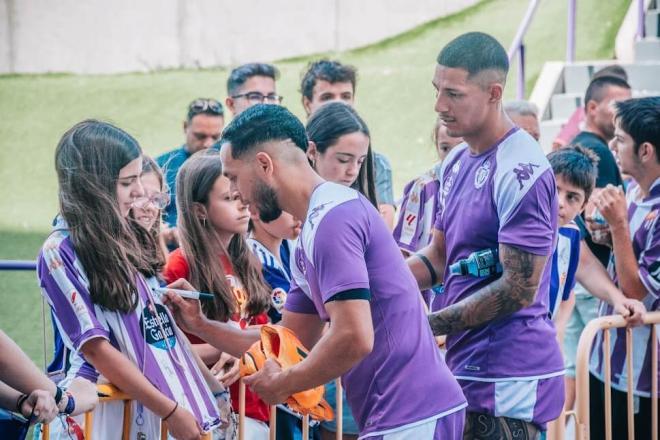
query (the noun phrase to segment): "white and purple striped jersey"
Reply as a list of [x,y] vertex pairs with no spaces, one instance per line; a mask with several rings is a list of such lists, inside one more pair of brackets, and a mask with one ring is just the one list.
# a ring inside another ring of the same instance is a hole
[[[639,269],[638,276],[648,292],[643,302],[648,311],[659,310],[660,303],[660,177],[651,186],[648,197],[641,199],[639,186],[635,183],[630,185],[626,195],[630,233],[634,254],[636,256]],[[651,350],[660,348],[651,346],[651,326],[646,326],[633,327],[632,361],[634,390],[635,395],[647,397],[651,396]],[[627,393],[628,374],[627,370],[629,361],[626,357],[626,345],[625,328],[611,330],[611,387]],[[591,358],[590,372],[604,382],[603,332],[600,332],[597,336]],[[611,305],[602,301],[599,313],[602,317],[614,313]],[[615,257],[612,253],[608,269],[614,281],[618,284],[614,261]],[[656,325],[656,329],[660,331],[660,326]]]
[[435,167],[410,182],[404,188],[404,195],[401,203],[399,217],[393,232],[394,237],[400,248],[411,253],[415,253],[429,244],[432,237],[433,225],[437,211],[437,198],[439,187],[439,182],[437,178],[440,163]]
[[[488,150],[477,155],[471,153],[466,142],[456,146],[443,161],[439,177],[441,185],[435,228],[444,234],[446,246],[445,292],[436,298],[436,307],[440,309],[459,302],[500,278],[500,274],[481,278],[451,274],[449,266],[477,251],[507,245],[535,255],[550,257],[555,249],[557,230],[557,201],[554,174],[538,143],[523,130],[513,128]],[[563,379],[564,367],[554,328],[549,318],[548,309],[551,262],[549,257],[534,302],[509,316],[447,337],[447,362],[461,385],[468,401],[468,412],[486,413],[496,416],[504,416],[532,422],[542,428],[561,413],[563,402]]]
[[[186,339],[176,325],[169,311],[150,288],[159,286],[155,278],[147,280],[141,274],[136,274],[138,304],[134,310],[127,313],[108,310],[92,302],[86,272],[77,257],[64,222],[60,220],[39,253],[37,271],[42,293],[51,306],[54,318],[65,345],[73,352],[72,359],[83,359],[75,355],[86,342],[95,338],[106,339],[132,362],[157,389],[193,414],[204,430],[210,431],[220,424],[216,402],[194,358]],[[114,438],[122,425],[123,416],[120,402],[99,404],[95,413],[94,438]],[[135,438],[138,432],[146,433],[147,438],[160,438],[160,418],[134,401],[131,437]],[[81,369],[89,369],[90,365],[80,362],[72,365],[67,375],[68,380],[80,374],[99,383],[107,383],[107,379],[95,373],[81,374]],[[142,421],[137,418],[138,413],[142,413]]]
[[580,252],[581,232],[575,223],[571,222],[564,226],[559,228],[557,246],[555,251],[552,256],[552,267],[550,283],[549,306],[549,311],[553,320],[555,320],[562,301],[567,301],[570,297],[571,292],[575,285],[575,276],[578,267]]

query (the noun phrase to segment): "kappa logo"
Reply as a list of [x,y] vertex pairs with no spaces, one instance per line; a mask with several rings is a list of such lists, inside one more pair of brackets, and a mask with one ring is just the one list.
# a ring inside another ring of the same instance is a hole
[[485,161],[476,171],[475,176],[474,185],[476,189],[480,189],[484,185],[488,178],[490,173],[491,164],[489,160]]
[[513,171],[519,184],[521,190],[524,186],[524,181],[530,180],[531,175],[532,177],[534,173],[534,168],[538,168],[541,166],[530,162],[526,164],[521,163],[517,163],[519,168],[514,168]]
[[406,217],[406,222],[410,227],[414,221],[417,217],[416,215],[410,214]]
[[308,217],[308,221],[310,225],[311,228],[314,228],[314,225],[313,220],[320,215],[320,213],[325,207],[334,202],[330,201],[325,203],[324,203],[317,206],[313,208]]

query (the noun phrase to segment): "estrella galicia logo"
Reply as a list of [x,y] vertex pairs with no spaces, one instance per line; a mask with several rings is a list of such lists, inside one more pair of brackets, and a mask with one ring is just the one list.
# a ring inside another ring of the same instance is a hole
[[518,168],[514,168],[513,171],[519,184],[521,190],[525,184],[522,182],[529,180],[534,173],[534,168],[539,168],[540,166],[536,164],[530,162],[526,164],[518,163]]
[[476,189],[480,189],[484,185],[488,178],[490,173],[491,164],[489,160],[485,161],[476,171],[475,176],[474,185]]
[[660,261],[656,261],[650,265],[649,269],[649,273],[652,278],[660,285]]
[[168,341],[171,348],[175,347],[176,341],[173,327],[166,309],[162,304],[155,304],[156,309],[154,310],[151,304],[147,304],[142,313],[140,320],[140,328],[147,343],[160,349],[166,350],[168,347]]

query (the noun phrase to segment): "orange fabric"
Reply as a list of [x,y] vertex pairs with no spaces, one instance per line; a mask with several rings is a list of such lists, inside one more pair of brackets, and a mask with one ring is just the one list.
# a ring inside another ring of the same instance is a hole
[[[273,359],[285,370],[302,361],[307,356],[308,351],[292,331],[287,328],[276,325],[263,325],[261,329],[261,339],[253,344],[250,348],[241,358],[240,371],[242,377],[253,374],[262,368],[268,358]],[[318,420],[331,420],[334,416],[332,409],[323,398],[324,386],[322,385],[312,389],[295,393],[286,400],[286,404],[293,410],[303,414],[308,414]]]

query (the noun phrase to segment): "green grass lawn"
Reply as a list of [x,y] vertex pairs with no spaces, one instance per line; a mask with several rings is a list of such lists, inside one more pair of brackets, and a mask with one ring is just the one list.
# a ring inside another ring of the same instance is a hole
[[[99,118],[111,121],[135,135],[148,154],[157,155],[182,143],[182,120],[187,104],[198,96],[225,98],[226,69],[208,70],[179,70],[142,74],[82,76],[66,75],[18,75],[0,76],[0,208],[0,258],[34,258],[57,210],[56,181],[53,163],[54,150],[61,133],[83,118]],[[426,24],[404,34],[369,47],[329,56],[354,65],[359,69],[357,108],[370,126],[374,148],[388,156],[393,166],[396,196],[407,181],[430,166],[434,159],[430,138],[434,117],[434,93],[431,82],[437,52],[447,41],[464,32],[478,30],[493,34],[508,48],[527,6],[527,0],[486,0],[461,13]],[[0,327],[14,337],[33,358],[41,363],[41,312],[34,274],[4,274],[0,274]],[[578,5],[577,59],[612,58],[615,35],[631,0],[580,0]],[[564,59],[566,27],[566,1],[553,0],[541,3],[526,39],[527,55],[527,90],[529,94],[544,61]],[[312,56],[276,62],[282,73],[277,90],[285,97],[284,104],[302,118],[303,113],[298,90],[301,71]],[[513,65],[506,96],[513,97],[517,88]]]

